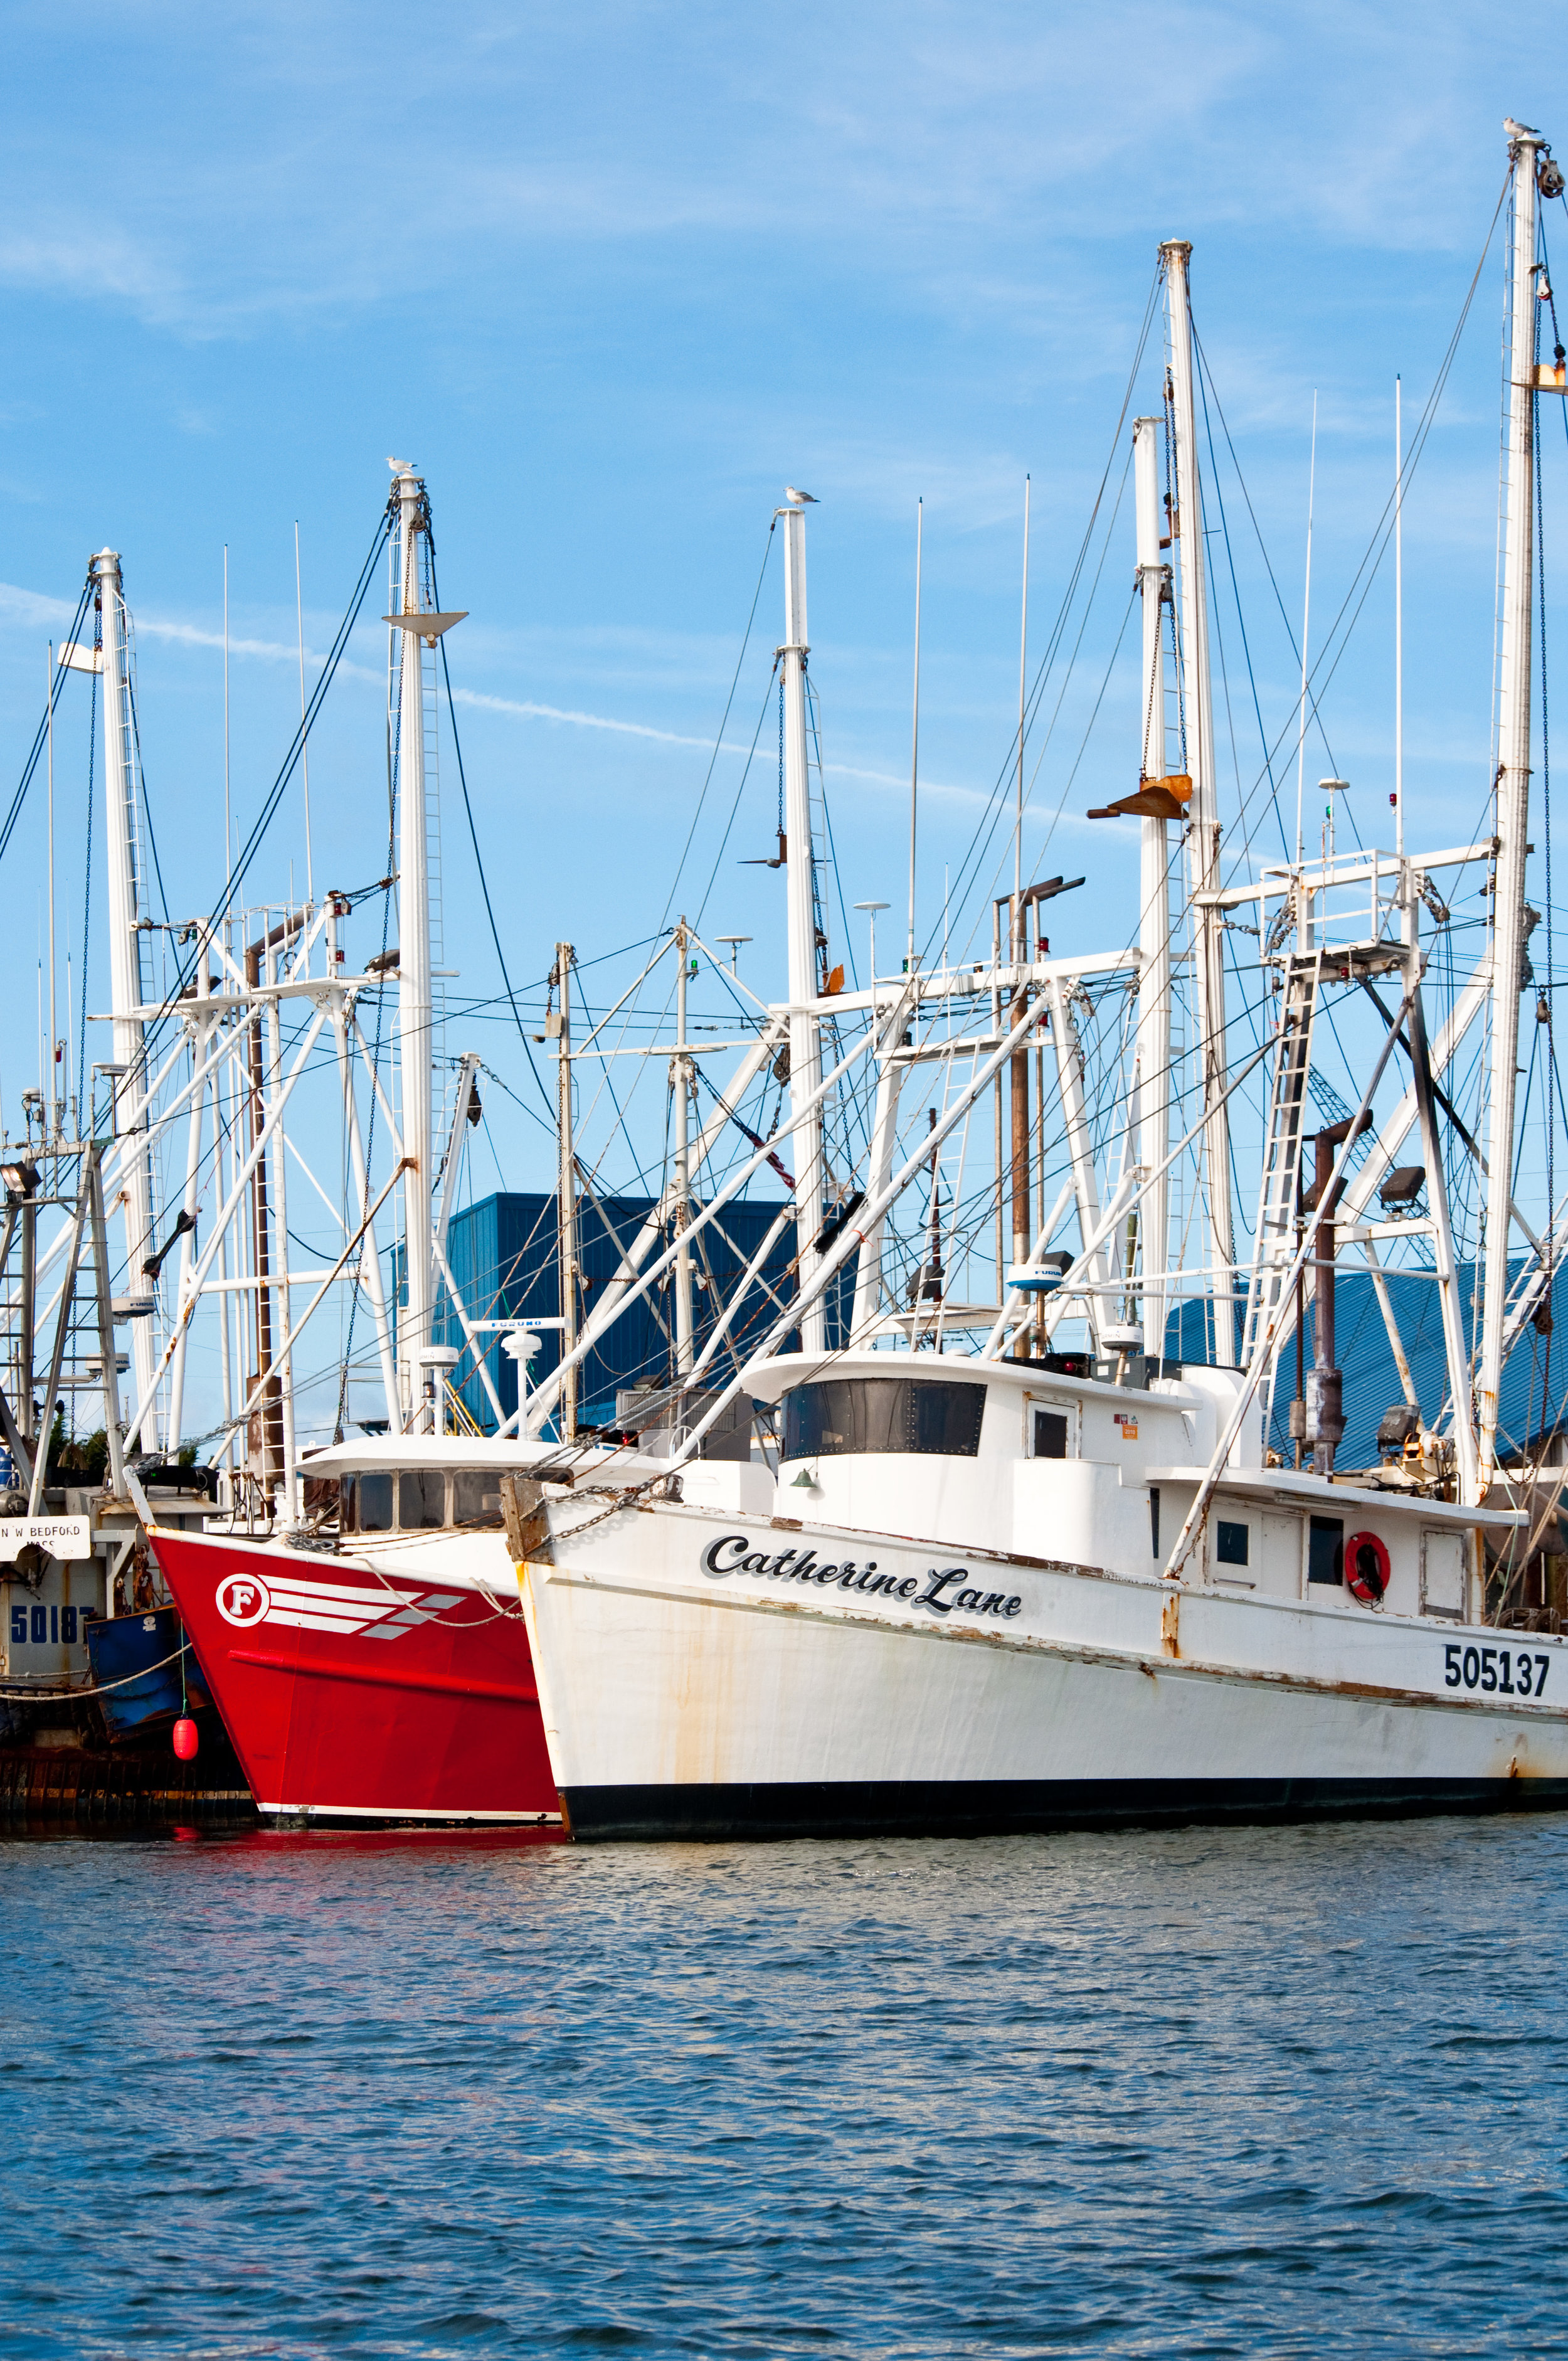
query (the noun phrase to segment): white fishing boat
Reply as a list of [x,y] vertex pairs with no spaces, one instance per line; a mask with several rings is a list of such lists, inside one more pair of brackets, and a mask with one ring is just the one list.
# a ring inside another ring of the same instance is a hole
[[[1541,361],[1539,202],[1563,185],[1540,134],[1508,124],[1505,475],[1492,829],[1469,844],[1408,845],[1403,777],[1396,768],[1393,846],[1311,853],[1226,869],[1214,750],[1188,247],[1161,247],[1167,333],[1164,413],[1134,427],[1146,717],[1137,790],[1109,809],[1141,822],[1143,906],[1133,939],[1093,955],[1051,956],[1040,917],[1060,878],[1000,897],[995,956],[977,963],[916,959],[861,993],[824,993],[817,962],[806,686],[805,503],[787,499],[784,681],[790,987],[771,1038],[788,1038],[790,1111],[779,1135],[799,1173],[798,1291],[729,1382],[699,1403],[660,1468],[601,1472],[590,1492],[511,1480],[511,1533],[552,1767],[569,1827],[585,1838],[1034,1827],[1117,1819],[1497,1807],[1568,1803],[1568,1653],[1541,1554],[1563,1477],[1511,1446],[1498,1408],[1510,1355],[1543,1316],[1561,1251],[1559,1207],[1515,1202],[1530,808],[1536,413],[1563,392],[1563,360]],[[1368,1465],[1336,1466],[1344,1423],[1332,1312],[1338,1265],[1370,1272],[1403,1387]],[[943,1268],[939,1162],[995,1096],[995,1300],[955,1301]],[[1386,1265],[1402,1257],[1436,1295],[1444,1345],[1442,1399],[1419,1398]],[[1318,1129],[1324,1013],[1380,998],[1350,1102]],[[868,1148],[855,1189],[827,1187],[823,1108],[867,1075]],[[748,1397],[773,1415],[775,1455],[727,1465],[701,1455],[729,1403]],[[1237,1250],[1232,1118],[1249,1085],[1261,1092],[1251,1249]],[[1485,940],[1467,975],[1431,959],[1452,914],[1442,878],[1486,892]],[[627,1284],[632,1296],[689,1266],[693,1239],[761,1162],[760,1149]],[[1109,1113],[1086,1061],[1082,1027],[1113,993],[1125,1015]],[[1244,924],[1266,1027],[1245,1057],[1225,1010]],[[898,1205],[928,1186],[930,1245],[911,1273],[892,1251]],[[1477,1120],[1458,1122],[1455,1057],[1479,1031]],[[527,1409],[537,1432],[589,1342],[580,1340]],[[850,1334],[829,1342],[824,1302],[852,1270]],[[1036,1199],[1047,1128],[1066,1156],[1060,1195]],[[915,1085],[936,1076],[942,1105],[911,1123]],[[1402,457],[1384,536],[1397,535],[1408,470]],[[1297,1372],[1284,1448],[1271,1414]]]

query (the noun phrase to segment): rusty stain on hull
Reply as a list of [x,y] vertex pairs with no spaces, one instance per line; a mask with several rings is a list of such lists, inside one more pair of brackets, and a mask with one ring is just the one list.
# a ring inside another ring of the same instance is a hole
[[[868,1631],[916,1642],[986,1648],[1009,1653],[1047,1655],[1082,1664],[1155,1675],[1150,1660],[1135,1653],[1021,1634],[960,1627],[897,1623],[864,1612],[832,1615],[799,1601],[715,1594],[697,1597],[682,1589],[644,1582],[632,1582],[553,1565],[530,1569],[543,1582],[590,1589],[611,1589],[624,1596],[641,1596],[706,1612],[786,1616],[842,1629]],[[1168,1656],[1157,1661],[1162,1670],[1178,1677],[1243,1686],[1251,1686],[1462,1715],[1485,1711],[1476,1699],[1422,1690]],[[1542,1724],[1562,1724],[1563,1710],[1515,1706],[1513,1716]]]

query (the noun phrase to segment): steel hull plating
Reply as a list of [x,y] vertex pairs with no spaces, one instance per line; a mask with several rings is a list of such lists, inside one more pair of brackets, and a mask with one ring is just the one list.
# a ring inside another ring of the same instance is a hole
[[[1554,1639],[1509,1633],[1507,1667],[1497,1632],[1304,1600],[1244,1599],[1076,1567],[968,1552],[971,1582],[945,1595],[1015,1600],[1014,1612],[920,1609],[917,1597],[943,1564],[913,1542],[828,1529],[748,1533],[709,1511],[671,1505],[610,1520],[576,1543],[557,1513],[551,1565],[530,1564],[522,1584],[551,1752],[571,1828],[580,1837],[764,1835],[892,1828],[958,1831],[1115,1822],[1520,1807],[1568,1803],[1568,1650]],[[910,1587],[904,1598],[770,1570],[809,1544],[816,1556]],[[740,1538],[753,1543],[751,1568],[729,1565]],[[1471,1655],[1491,1687],[1464,1686]]]
[[[442,1565],[438,1548],[391,1554],[392,1565],[159,1531],[151,1539],[204,1673],[260,1808],[266,1815],[348,1821],[540,1822],[557,1818],[560,1807],[544,1741],[527,1636],[517,1612]],[[509,1576],[498,1535],[494,1567],[504,1594]]]
[[572,1834],[581,1840],[783,1839],[828,1835],[976,1835],[1102,1827],[1264,1822],[1327,1817],[1412,1817],[1440,1813],[1568,1807],[1568,1781],[1249,1780],[1105,1780],[785,1783],[755,1785],[574,1788],[562,1796]]

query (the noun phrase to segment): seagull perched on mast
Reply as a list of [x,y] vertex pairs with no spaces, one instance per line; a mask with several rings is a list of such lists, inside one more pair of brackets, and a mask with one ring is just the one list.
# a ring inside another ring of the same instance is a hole
[[786,486],[785,490],[786,500],[796,505],[819,504],[816,497],[806,492]]

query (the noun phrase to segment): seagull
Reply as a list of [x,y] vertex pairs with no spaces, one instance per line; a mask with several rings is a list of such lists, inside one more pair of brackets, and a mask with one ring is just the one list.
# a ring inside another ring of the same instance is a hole
[[806,492],[786,486],[785,490],[786,500],[796,505],[819,504],[816,497]]

